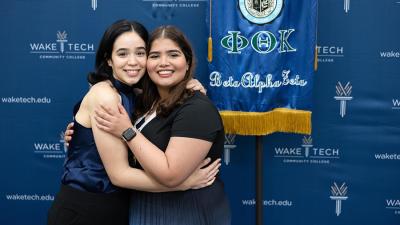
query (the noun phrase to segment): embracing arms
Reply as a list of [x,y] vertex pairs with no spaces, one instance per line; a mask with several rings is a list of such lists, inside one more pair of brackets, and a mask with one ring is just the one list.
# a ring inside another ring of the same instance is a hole
[[[129,147],[146,171],[160,183],[169,187],[178,185],[184,181],[196,168],[208,153],[212,145],[211,141],[200,138],[193,138],[182,136],[174,136],[170,138],[165,152],[162,151],[139,132],[137,132],[137,135],[127,143]],[[95,115],[96,124],[99,129],[112,133],[119,138],[123,131],[132,126],[129,117],[123,107],[119,105],[117,110],[101,105],[102,106],[95,110],[96,116]],[[193,116],[202,115],[201,111],[194,110],[186,112]],[[187,120],[187,118],[178,118],[177,121]]]
[[[85,98],[75,120],[91,127],[100,156],[108,175],[113,184],[122,187],[133,189],[156,192],[163,191],[184,190],[190,188],[199,188],[210,185],[214,180],[215,174],[218,172],[219,162],[215,162],[210,166],[203,170],[199,170],[200,164],[196,165],[197,170],[185,183],[178,187],[168,188],[149,176],[142,170],[131,168],[128,163],[128,156],[125,143],[119,138],[99,129],[95,124],[94,115],[94,109],[101,104],[111,108],[117,109],[117,105],[119,101],[119,97],[110,87],[110,89],[99,87],[92,87],[89,94]],[[66,135],[70,133],[70,131],[66,131]]]

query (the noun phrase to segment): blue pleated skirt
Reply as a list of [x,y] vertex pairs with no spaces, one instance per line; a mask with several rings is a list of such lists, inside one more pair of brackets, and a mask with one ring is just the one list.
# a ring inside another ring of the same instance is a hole
[[231,225],[231,214],[228,200],[224,191],[223,183],[217,179],[211,186],[197,190],[192,190],[175,192],[153,193],[137,191],[132,192],[130,202],[129,224],[132,225]]

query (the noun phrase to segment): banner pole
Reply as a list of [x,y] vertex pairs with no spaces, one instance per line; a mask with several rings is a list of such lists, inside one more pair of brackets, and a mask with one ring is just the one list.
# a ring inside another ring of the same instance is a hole
[[263,136],[256,136],[256,225],[263,225]]

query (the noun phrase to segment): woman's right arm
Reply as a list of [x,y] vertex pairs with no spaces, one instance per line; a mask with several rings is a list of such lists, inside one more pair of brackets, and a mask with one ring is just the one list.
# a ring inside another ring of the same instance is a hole
[[150,177],[146,175],[143,171],[136,169],[130,167],[128,161],[128,152],[126,147],[122,140],[97,128],[95,119],[94,118],[94,108],[100,104],[108,105],[109,107],[117,109],[117,104],[120,100],[118,95],[110,88],[98,87],[92,87],[90,96],[88,99],[88,112],[90,117],[90,121],[96,145],[100,156],[107,173],[111,181],[114,185],[126,188],[140,190],[155,192],[162,191],[168,191],[168,189]]
[[[212,184],[219,167],[219,162],[215,162],[206,168],[201,170],[199,169],[182,185],[173,188],[169,188],[161,184],[141,170],[130,167],[128,161],[128,152],[126,146],[122,140],[106,132],[102,131],[95,126],[95,122],[93,117],[94,113],[92,110],[98,103],[105,104],[111,107],[116,107],[119,100],[118,96],[111,90],[95,90],[101,88],[92,88],[94,93],[92,93],[88,99],[89,103],[88,109],[90,116],[91,125],[97,148],[107,173],[111,181],[114,185],[126,188],[152,192],[160,192],[181,190],[185,190],[191,188],[201,188]],[[72,128],[71,123],[67,127],[66,135],[73,133],[67,128]],[[68,142],[71,138],[64,138]]]
[[140,190],[150,192],[163,192],[202,188],[210,185],[214,182],[216,174],[218,173],[220,164],[219,161],[214,162],[206,168],[201,170],[200,168],[210,162],[209,159],[203,162],[197,169],[185,182],[178,186],[173,188],[167,187],[161,184],[142,170],[130,167],[128,161],[127,149],[120,139],[114,141],[110,141],[116,137],[112,136],[109,140],[109,134],[105,135],[97,133],[95,135],[96,143],[99,147],[99,152],[108,175],[112,183],[117,186],[132,189]]
[[[210,158],[206,158],[198,167],[189,177],[189,178],[184,181],[183,184],[179,185],[176,189],[180,190],[195,189],[199,189],[211,185],[215,180],[216,176],[219,171],[220,163],[221,160],[219,158],[210,164]],[[155,192],[159,192],[163,191],[164,186],[160,188],[155,187],[158,186],[163,186],[147,175],[144,170],[134,169],[138,171],[138,179],[144,179],[143,187],[142,191]],[[64,135],[64,140],[66,145],[69,146],[69,142],[72,140],[72,136],[74,132],[73,127],[75,123],[71,122],[67,126]],[[172,188],[167,188],[166,191],[172,191]],[[148,184],[146,184],[146,179],[149,179]],[[124,188],[129,188],[128,186]]]

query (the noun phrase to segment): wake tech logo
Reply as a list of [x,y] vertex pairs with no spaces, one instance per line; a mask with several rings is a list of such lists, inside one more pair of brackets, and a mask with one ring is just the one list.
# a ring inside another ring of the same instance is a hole
[[351,100],[354,98],[350,96],[352,91],[352,87],[349,82],[344,86],[340,83],[342,82],[338,82],[338,83],[336,86],[336,94],[338,95],[333,98],[337,100],[340,102],[340,116],[343,118],[346,114],[346,102]]
[[39,55],[39,59],[43,59],[62,60],[66,59],[69,60],[82,60],[86,59],[86,55],[95,55],[94,47],[93,43],[69,42],[68,35],[66,31],[57,31],[56,35],[57,39],[55,42],[41,42],[29,43],[30,51],[31,54]]
[[344,47],[342,46],[317,46],[317,49],[318,63],[334,63],[335,61],[336,60],[345,57],[344,52]]
[[336,215],[338,216],[341,214],[342,210],[342,201],[346,200],[349,198],[345,195],[347,195],[347,191],[348,187],[347,187],[344,182],[339,188],[335,181],[333,186],[331,186],[331,193],[332,195],[330,196],[331,200],[334,200],[336,204],[335,211]]
[[59,133],[59,140],[56,142],[35,142],[33,145],[35,154],[40,155],[44,158],[65,158],[68,149],[65,143],[64,138],[64,132]]
[[302,142],[304,143],[299,147],[275,147],[274,158],[283,158],[282,163],[311,164],[330,164],[331,160],[340,159],[340,148],[324,147],[317,147],[313,145],[313,141],[311,136],[304,136]]
[[385,208],[389,210],[392,210],[393,211],[395,215],[400,215],[400,200],[398,199],[386,199],[386,206]]
[[227,166],[230,162],[230,158],[231,150],[232,150],[237,147],[235,144],[235,139],[236,135],[234,134],[225,134],[224,151],[224,161]]

